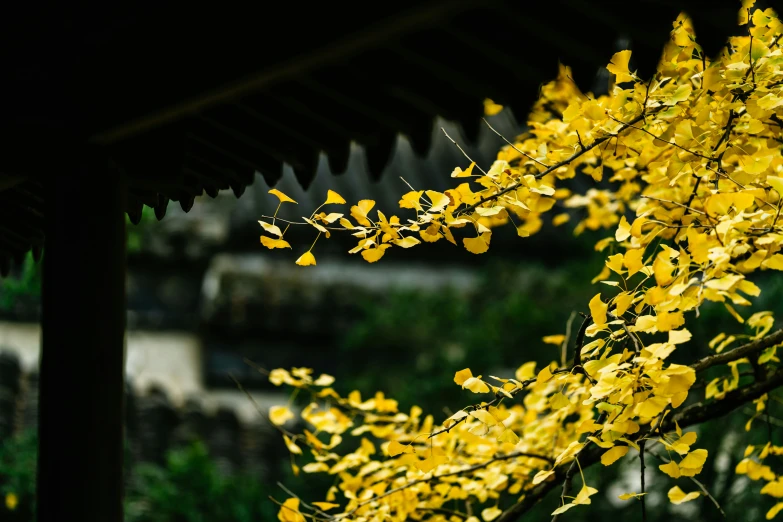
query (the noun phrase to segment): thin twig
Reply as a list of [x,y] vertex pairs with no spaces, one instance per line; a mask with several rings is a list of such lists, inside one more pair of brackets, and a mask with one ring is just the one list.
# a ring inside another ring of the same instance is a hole
[[[706,496],[710,499],[719,511],[724,518],[727,516],[718,502],[709,492],[703,483],[702,483],[694,477],[687,477],[698,486],[704,494]],[[665,464],[667,464],[671,461],[651,450],[647,450],[648,454],[649,453]],[[643,448],[642,444],[640,444],[640,448]]]
[[646,440],[642,439],[639,443],[640,474],[641,482],[641,496],[640,496],[642,515],[642,522],[646,522],[647,520],[646,513],[645,492],[645,461],[644,457]]
[[[549,167],[541,173],[535,175],[535,179],[539,179],[570,163],[592,149],[609,140],[616,137],[618,134],[634,124],[644,119],[643,113],[626,123],[622,123],[621,127],[614,133],[596,139],[589,145],[584,147],[579,151],[567,158]],[[471,212],[476,208],[489,201],[499,198],[499,197],[517,189],[523,185],[521,181],[512,184],[492,195],[482,198],[475,203],[462,210],[461,213]]]
[[502,139],[517,152],[540,165],[545,168],[548,168],[549,166],[534,158],[525,152],[520,149],[492,126],[484,117],[483,120],[487,127]]
[[473,160],[470,157],[458,143],[452,138],[451,138],[443,127],[440,128],[444,134],[462,153],[467,159],[473,163],[476,163],[476,168],[486,176],[486,172]]

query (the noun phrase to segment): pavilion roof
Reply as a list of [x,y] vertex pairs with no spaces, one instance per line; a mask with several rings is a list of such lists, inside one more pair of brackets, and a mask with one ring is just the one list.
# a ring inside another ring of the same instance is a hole
[[[429,151],[437,115],[460,124],[468,141],[477,137],[485,97],[507,106],[522,120],[542,83],[556,76],[558,60],[572,67],[576,83],[590,87],[596,71],[612,57],[618,37],[627,37],[641,75],[652,72],[679,8],[689,2],[658,0],[617,1],[555,0],[537,4],[506,0],[423,1],[385,2],[382,15],[376,8],[335,8],[333,3],[260,3],[238,6],[190,3],[185,11],[171,1],[130,7],[107,3],[83,8],[68,4],[38,12],[32,4],[3,20],[1,54],[4,66],[3,157],[0,163],[0,274],[31,249],[37,257],[43,246],[43,185],[47,176],[69,175],[57,167],[87,146],[104,148],[129,181],[126,211],[133,221],[140,219],[143,204],[155,208],[160,219],[171,199],[188,211],[196,196],[229,188],[239,197],[259,171],[271,186],[281,178],[284,164],[291,166],[299,183],[306,189],[314,179],[322,153],[334,175],[346,170],[353,142],[363,146],[371,178],[380,178],[401,133],[419,155]],[[690,10],[699,41],[708,53],[715,54],[736,25],[737,2],[712,2]]]

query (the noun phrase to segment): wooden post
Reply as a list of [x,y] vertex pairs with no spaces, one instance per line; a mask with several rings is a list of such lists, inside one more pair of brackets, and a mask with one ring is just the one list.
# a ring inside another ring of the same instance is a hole
[[52,172],[47,189],[45,212],[46,231],[42,291],[42,346],[40,366],[39,449],[37,488],[37,518],[39,522],[73,520],[83,522],[120,522],[123,518],[123,477],[124,335],[126,311],[125,284],[125,186],[123,177],[110,167],[108,157],[99,149],[91,149],[62,172]]

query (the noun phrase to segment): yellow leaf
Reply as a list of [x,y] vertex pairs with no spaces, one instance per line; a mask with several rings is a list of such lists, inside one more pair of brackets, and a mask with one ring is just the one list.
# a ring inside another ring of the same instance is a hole
[[475,165],[475,162],[472,162],[467,169],[463,170],[458,167],[457,166],[451,174],[452,178],[464,177],[468,177],[472,175],[472,171]]
[[618,496],[618,498],[622,500],[628,500],[632,498],[639,498],[642,496],[648,494],[646,493],[625,493]]
[[383,244],[374,248],[370,248],[362,250],[361,253],[362,256],[367,262],[372,263],[376,262],[383,257],[386,249],[390,248],[390,244]]
[[271,189],[267,192],[274,195],[279,199],[281,203],[284,202],[289,202],[294,203],[298,203],[292,199],[291,198],[280,191],[276,189]]
[[431,202],[431,206],[428,210],[428,212],[433,213],[438,213],[442,211],[449,205],[451,200],[449,198],[446,194],[435,191],[430,190],[426,190],[425,193]]
[[516,370],[515,374],[515,378],[520,381],[524,381],[533,378],[535,374],[536,361],[531,361],[522,365]]
[[783,255],[779,254],[774,254],[774,255],[762,262],[761,265],[764,268],[768,269],[781,270],[783,271]]
[[532,481],[532,485],[536,485],[542,482],[551,476],[556,472],[553,470],[540,470],[534,477]]
[[554,335],[549,335],[542,338],[543,342],[548,344],[552,344],[560,346],[565,339],[565,335],[561,334]]
[[681,475],[679,467],[676,462],[670,461],[669,463],[663,464],[658,466],[660,470],[669,476],[676,479],[680,477]]
[[572,503],[567,503],[557,509],[550,514],[553,515],[559,515],[576,506],[576,504]]
[[546,366],[538,373],[536,382],[539,384],[546,381],[550,380],[553,376],[549,368],[549,366]]
[[455,373],[454,380],[456,384],[461,386],[467,379],[472,377],[472,373],[470,369],[466,368]]
[[324,204],[345,204],[346,202],[344,198],[337,193],[329,189],[327,193],[327,198]]
[[312,502],[312,506],[313,505],[324,511],[327,511],[334,508],[339,507],[339,504],[328,502]]
[[552,222],[554,226],[559,226],[566,223],[570,220],[570,218],[569,214],[565,213],[561,213],[553,217]]
[[275,225],[270,224],[259,220],[258,223],[263,227],[265,231],[276,236],[281,237],[282,233],[279,228]]
[[668,491],[668,497],[671,503],[676,505],[696,499],[700,496],[700,492],[693,492],[686,494],[677,486],[675,486]]
[[691,333],[686,329],[680,330],[668,330],[670,344],[682,344],[689,341],[692,337]]
[[592,503],[589,497],[597,493],[598,491],[597,489],[584,485],[580,491],[577,495],[573,502],[574,504],[583,505],[588,505]]
[[681,461],[679,465],[681,469],[686,468],[697,469],[701,468],[704,464],[708,455],[708,451],[705,449],[698,449],[691,452]]
[[471,391],[475,393],[486,393],[490,391],[488,386],[483,381],[476,377],[469,377],[462,385],[462,387]]
[[490,522],[495,519],[502,514],[502,510],[496,506],[482,510],[482,517],[486,522]]
[[302,450],[296,444],[293,440],[286,435],[283,435],[284,441],[287,448],[292,454],[302,454]]
[[386,449],[390,457],[394,457],[401,454],[413,454],[414,450],[412,446],[408,445],[403,445],[399,442],[395,440],[391,440]]
[[316,265],[316,261],[314,256],[309,250],[306,252],[296,260],[296,264],[301,266],[305,266]]
[[628,451],[629,447],[627,446],[616,446],[601,455],[601,462],[604,466],[608,466],[612,464],[620,458],[626,455]]
[[740,323],[744,323],[744,320],[729,303],[724,303],[724,305],[728,312]]
[[625,252],[623,260],[624,264],[628,270],[628,278],[640,271],[644,266],[642,257],[643,259],[644,249],[632,249]]
[[302,467],[302,471],[306,473],[311,473],[324,472],[329,470],[329,466],[323,462],[313,462],[307,464]]
[[269,418],[271,422],[275,425],[280,426],[284,424],[289,420],[294,418],[294,415],[288,407],[284,406],[274,406],[270,408],[269,414]]
[[393,241],[394,244],[403,248],[409,248],[414,246],[420,244],[420,241],[416,238],[412,236],[405,236],[407,237]]
[[767,182],[772,188],[778,192],[779,196],[783,197],[783,178],[775,176],[767,175]]
[[496,103],[492,100],[488,98],[484,100],[484,112],[486,116],[493,116],[497,114],[503,110],[503,106]]
[[628,66],[631,55],[631,50],[624,50],[614,54],[609,65],[607,67],[608,71],[616,75],[616,82],[621,83],[633,80],[633,78],[628,70]]
[[565,407],[571,406],[571,403],[565,395],[559,392],[551,396],[549,400],[549,405],[552,410],[558,410]]
[[608,305],[602,302],[600,298],[601,297],[600,292],[592,298],[589,303],[590,312],[592,317],[593,323],[597,326],[601,326],[606,324],[607,320],[607,313]]
[[490,240],[491,232],[486,232],[477,237],[469,238],[463,238],[463,244],[468,251],[474,254],[480,254],[485,253],[488,249]]
[[400,208],[405,208],[414,209],[418,211],[422,211],[422,207],[420,201],[422,194],[423,196],[424,191],[412,191],[403,195],[399,203]]
[[615,239],[619,242],[625,241],[629,237],[631,236],[631,229],[630,225],[625,216],[622,216],[617,230],[615,234]]
[[767,520],[772,520],[782,509],[783,511],[783,502],[779,502],[776,504],[767,512],[766,517]]
[[351,207],[351,215],[360,225],[367,226],[371,226],[371,223],[367,217],[368,212],[374,207],[376,201],[370,200],[360,200],[356,205]]
[[286,241],[282,239],[275,239],[264,236],[260,236],[260,241],[262,245],[270,249],[279,248],[291,248],[290,244]]
[[497,440],[500,442],[505,442],[516,445],[520,439],[513,430],[509,429],[505,429]]
[[289,498],[282,504],[278,514],[278,518],[280,522],[305,522],[305,517],[299,512],[299,504],[300,502],[298,498]]

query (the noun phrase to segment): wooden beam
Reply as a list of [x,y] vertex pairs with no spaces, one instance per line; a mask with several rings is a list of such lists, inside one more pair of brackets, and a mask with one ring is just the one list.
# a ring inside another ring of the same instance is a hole
[[121,522],[123,518],[123,433],[125,293],[125,184],[121,175],[110,167],[108,159],[100,151],[90,150],[68,167],[68,173],[51,177],[46,188],[46,231],[42,294],[42,348],[40,364],[39,454],[37,484],[37,518],[39,522],[58,522],[66,520],[85,522]]
[[88,140],[92,143],[104,145],[117,142],[227,102],[235,101],[284,80],[293,78],[355,55],[369,48],[385,44],[411,32],[442,22],[446,18],[479,5],[486,5],[489,0],[469,0],[458,2],[435,0],[374,25],[365,28],[357,33],[348,35],[334,43],[276,67],[267,68],[252,76],[158,111],[95,134]]

